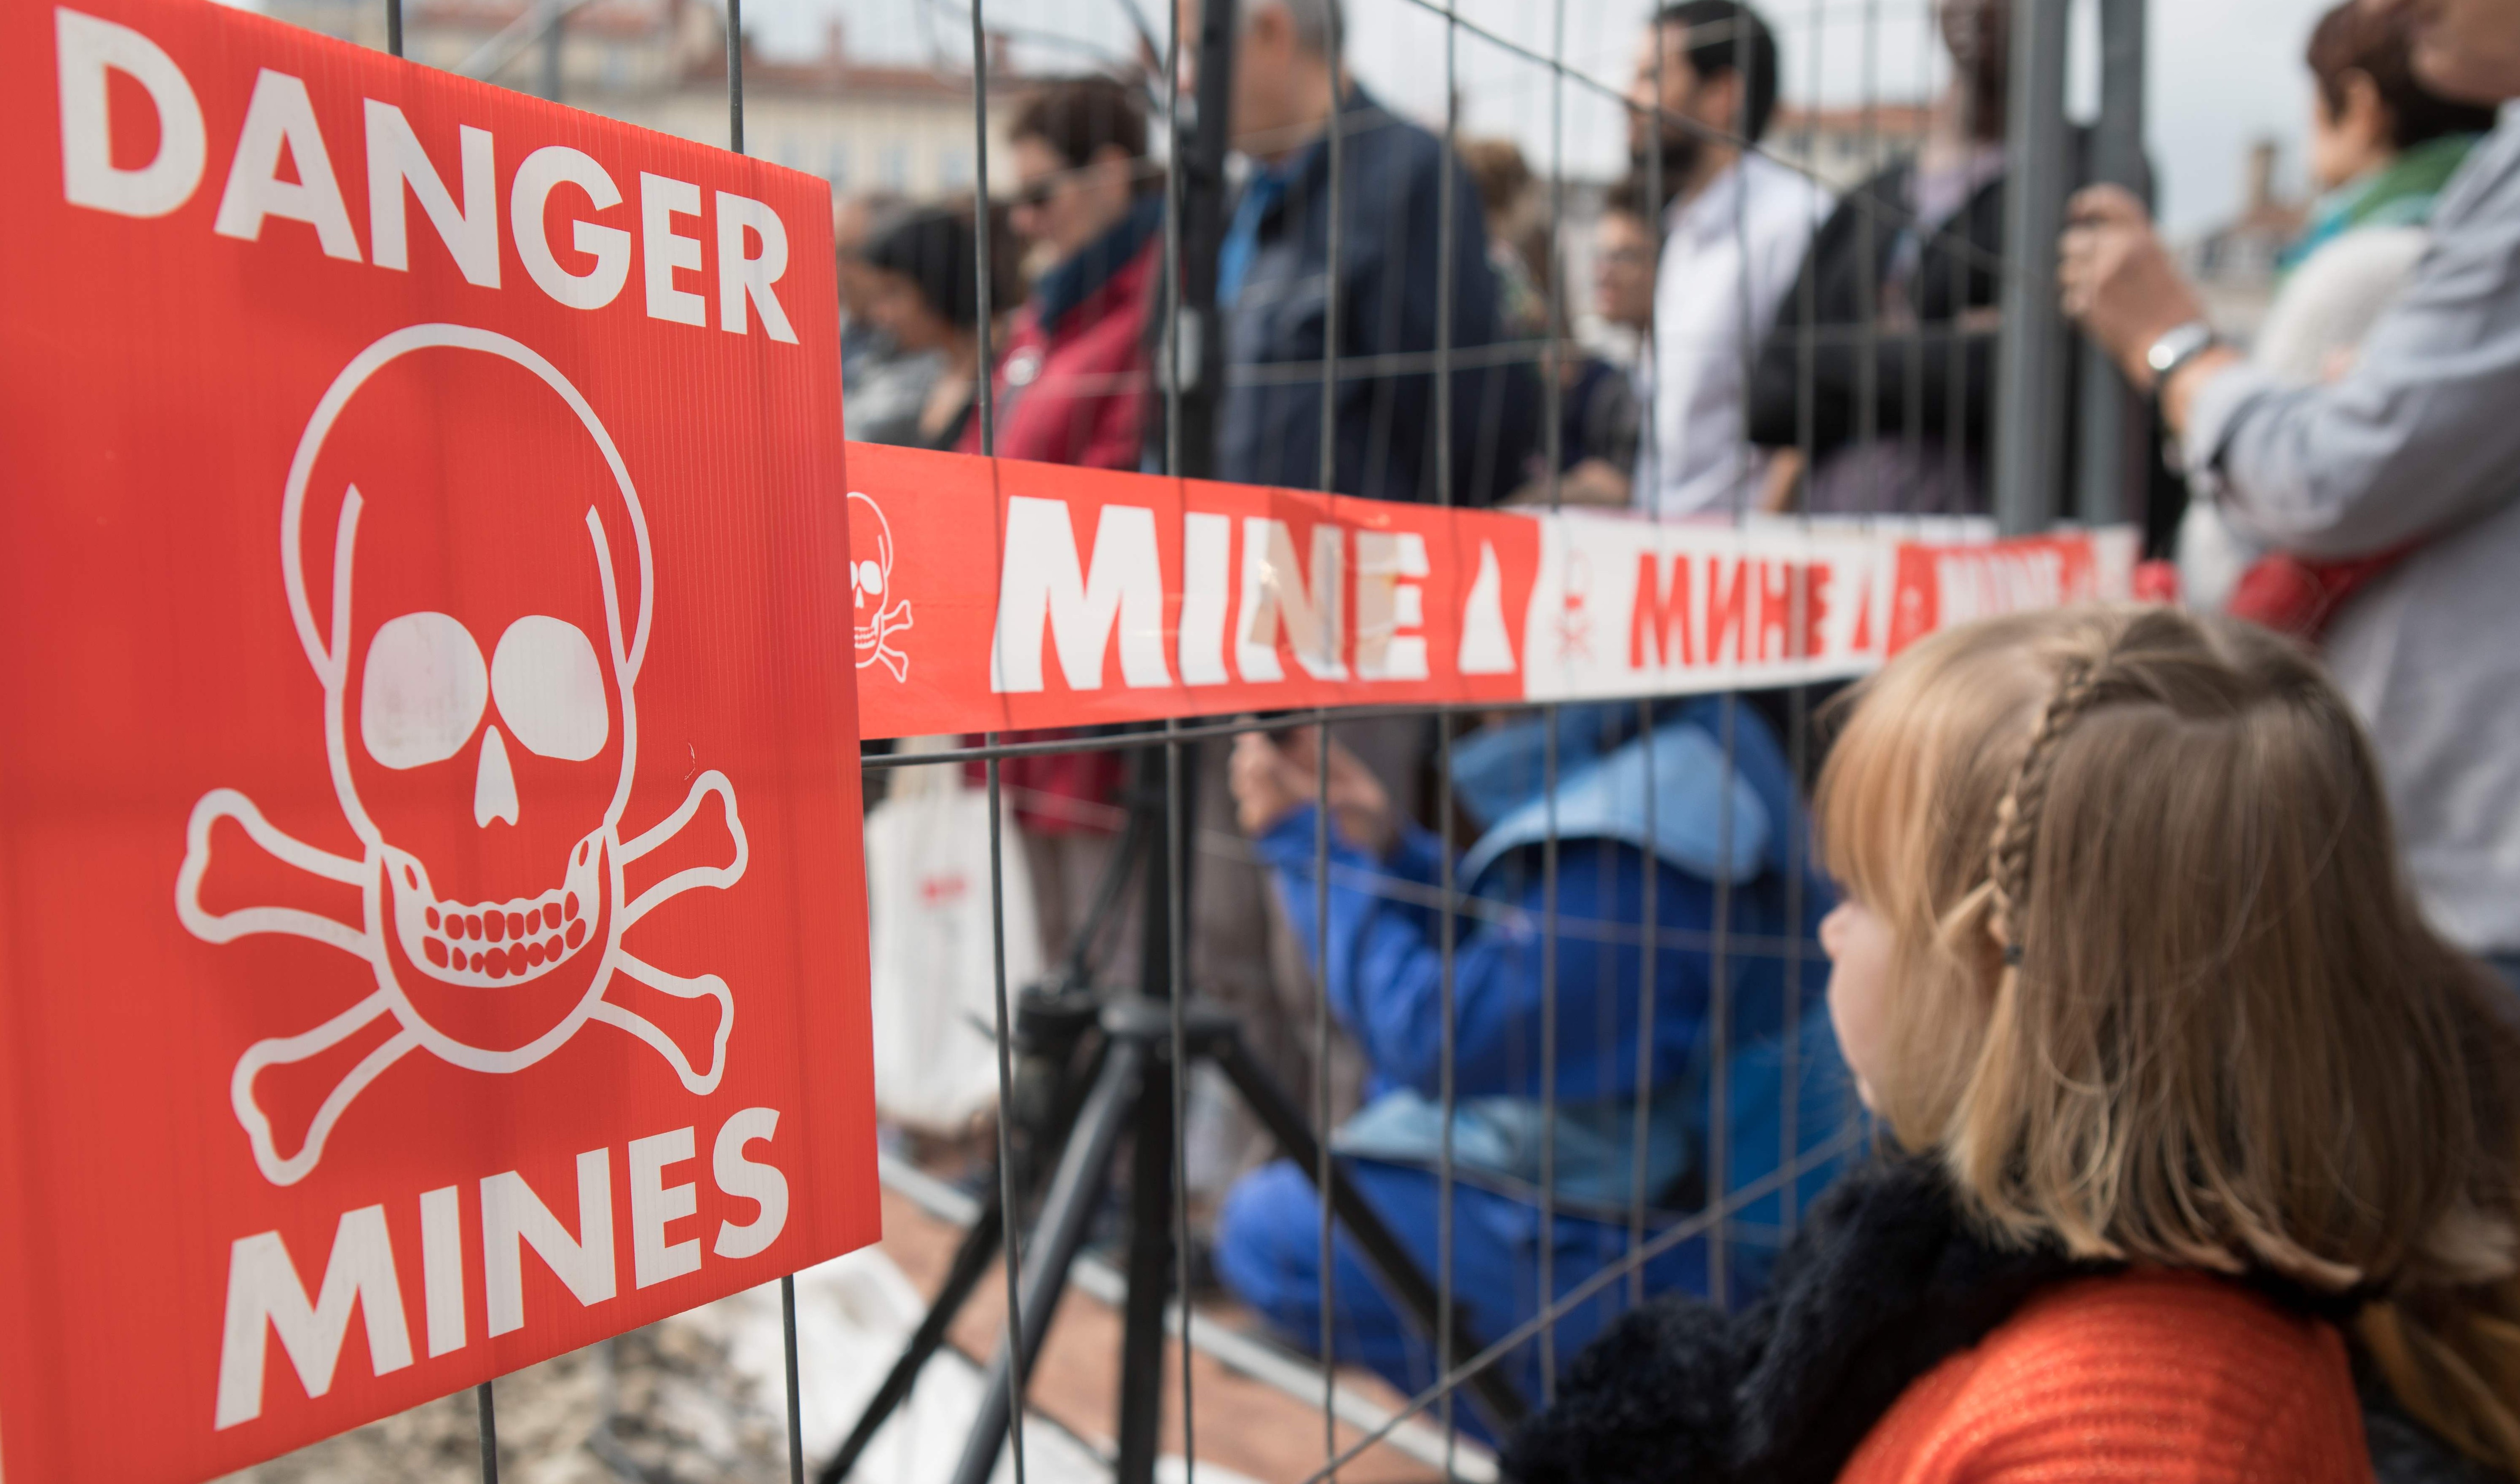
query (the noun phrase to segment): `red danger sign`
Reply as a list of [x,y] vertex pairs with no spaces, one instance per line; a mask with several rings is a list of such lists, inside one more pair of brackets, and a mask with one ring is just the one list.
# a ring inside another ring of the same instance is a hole
[[878,1234],[850,621],[829,197],[819,180],[543,104],[195,0],[90,0],[0,11],[0,279],[13,287],[0,338],[0,1472],[14,1482],[206,1477],[837,1254]]

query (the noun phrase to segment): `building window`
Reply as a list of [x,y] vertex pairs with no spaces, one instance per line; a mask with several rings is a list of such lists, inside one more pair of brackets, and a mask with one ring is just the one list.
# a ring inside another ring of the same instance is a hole
[[947,146],[939,149],[936,165],[939,190],[958,190],[969,184],[972,174],[972,155],[968,149],[958,146]]
[[897,192],[908,190],[909,183],[909,150],[907,144],[897,141],[888,144],[883,148],[880,177],[883,188]]

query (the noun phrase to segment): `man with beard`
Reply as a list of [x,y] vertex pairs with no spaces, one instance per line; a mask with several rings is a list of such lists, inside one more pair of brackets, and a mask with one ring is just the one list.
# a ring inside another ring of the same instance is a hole
[[1639,178],[1652,180],[1658,162],[1663,238],[1645,394],[1652,409],[1638,456],[1637,503],[1666,515],[1738,511],[1751,504],[1760,488],[1767,456],[1746,441],[1743,400],[1748,359],[1772,323],[1828,201],[1817,184],[1754,152],[1774,110],[1780,69],[1773,33],[1757,12],[1736,0],[1680,0],[1661,9],[1645,28],[1629,96],[1631,142]]

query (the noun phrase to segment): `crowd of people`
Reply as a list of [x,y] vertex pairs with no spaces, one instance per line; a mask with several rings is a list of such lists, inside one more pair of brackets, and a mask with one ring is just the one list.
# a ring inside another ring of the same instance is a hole
[[[1507,1448],[1516,1479],[2454,1479],[2520,1475],[2520,0],[2342,0],[2312,34],[2314,208],[2254,347],[2226,344],[2151,224],[2142,188],[2083,187],[2057,252],[2065,313],[2153,406],[2186,507],[2174,534],[2183,604],[2007,620],[1936,636],[1827,708],[1835,738],[1817,779],[1797,776],[1763,708],[1737,698],[1339,722],[1327,760],[1309,728],[1198,749],[1197,824],[1248,842],[1193,869],[1189,972],[1291,1087],[1332,1086],[1337,1146],[1367,1198],[1484,1339],[1514,1332],[1651,1236],[1746,1188],[1732,1221],[1658,1246],[1637,1310],[1623,1282],[1568,1305],[1507,1362],[1523,1394],[1559,1400]],[[1630,89],[1632,172],[1603,192],[1588,232],[1595,349],[1569,337],[1561,258],[1510,144],[1444,141],[1378,103],[1340,64],[1336,0],[1241,0],[1229,135],[1243,164],[1218,256],[1218,478],[1414,502],[1598,504],[1668,519],[1988,511],[2003,271],[2010,0],[1939,0],[1950,77],[1914,149],[1837,200],[1763,147],[1785,59],[1745,0],[1675,0],[1644,23]],[[1141,88],[1091,76],[1036,88],[1012,119],[1007,204],[850,202],[840,223],[849,437],[980,452],[979,389],[990,387],[997,455],[1160,471],[1164,208]],[[1216,1276],[1294,1344],[1336,1346],[1415,1393],[1441,1374],[1431,1347],[1342,1241],[1324,1275],[1319,1197],[1248,1129],[1197,1185]],[[1108,833],[1119,765],[1087,753],[1006,765],[1028,850]],[[1307,1034],[1324,999],[1341,1035],[1325,1049]],[[1860,1103],[1875,1146],[1837,1138]],[[1439,742],[1456,816],[1436,816]]]

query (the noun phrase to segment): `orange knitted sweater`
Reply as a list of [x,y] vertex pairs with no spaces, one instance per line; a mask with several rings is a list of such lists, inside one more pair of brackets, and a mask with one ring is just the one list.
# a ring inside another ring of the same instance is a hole
[[2199,1274],[2140,1271],[2068,1283],[2039,1295],[1977,1346],[1951,1357],[1909,1387],[1864,1440],[1839,1479],[1846,1484],[2228,1484],[2259,1480],[2297,1484],[2371,1484],[2372,1475],[2343,1338],[2331,1324],[2290,1315],[2237,1284]]

